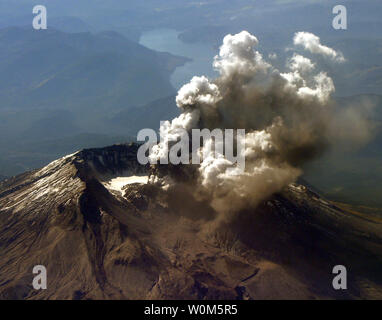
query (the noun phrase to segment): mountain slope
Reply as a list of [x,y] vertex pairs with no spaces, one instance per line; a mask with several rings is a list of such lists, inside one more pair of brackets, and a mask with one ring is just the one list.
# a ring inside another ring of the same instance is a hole
[[36,31],[30,28],[11,27],[0,30],[0,44],[1,54],[0,69],[2,76],[0,80],[0,93],[2,100],[1,108],[10,107],[28,108],[32,107],[67,108],[93,108],[108,106],[125,106],[127,101],[131,104],[142,104],[171,93],[173,89],[169,81],[169,76],[176,66],[187,60],[172,55],[155,52],[127,39],[115,32],[102,32],[95,35],[87,32],[69,34],[52,29],[41,31]]
[[[301,185],[291,185],[283,192],[262,203],[256,210],[251,209],[241,212],[229,223],[210,229],[204,228],[217,214],[203,202],[198,202],[182,190],[165,191],[152,184],[143,183],[148,175],[156,173],[156,169],[139,165],[136,160],[137,145],[129,144],[81,151],[53,162],[42,169],[26,173],[0,183],[0,295],[2,299],[260,299],[381,298],[382,276],[380,270],[382,246],[381,219],[359,215],[342,210]],[[332,289],[332,267],[343,263],[348,269],[348,290],[336,291]],[[47,267],[48,290],[35,291],[32,287],[32,268],[39,263]]]

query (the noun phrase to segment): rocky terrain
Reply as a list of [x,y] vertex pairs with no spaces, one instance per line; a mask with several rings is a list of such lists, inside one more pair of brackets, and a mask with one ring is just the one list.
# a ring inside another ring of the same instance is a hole
[[[0,182],[0,299],[357,299],[382,298],[382,220],[380,216],[343,209],[324,199],[304,185],[294,184],[264,202],[258,208],[241,211],[227,223],[213,224],[216,214],[209,206],[194,199],[183,190],[164,190],[146,181],[157,169],[139,165],[136,160],[137,144],[127,144],[98,149],[83,150],[55,161],[43,168]],[[346,266],[348,273],[348,289],[335,291],[332,286],[332,268],[338,264]],[[32,288],[32,270],[35,265],[44,265],[47,269],[47,289],[37,291]]]

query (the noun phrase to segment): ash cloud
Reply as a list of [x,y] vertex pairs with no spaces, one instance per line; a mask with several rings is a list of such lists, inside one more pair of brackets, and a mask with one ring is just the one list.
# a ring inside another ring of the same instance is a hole
[[[211,148],[201,151],[206,152],[201,163],[193,175],[192,192],[200,199],[207,200],[213,208],[225,217],[230,213],[249,207],[256,207],[259,203],[296,180],[302,173],[301,167],[307,162],[321,155],[334,138],[332,134],[336,123],[333,119],[331,96],[335,89],[332,79],[324,71],[316,71],[316,64],[302,55],[293,54],[286,63],[286,70],[281,72],[264,59],[261,53],[256,50],[259,40],[245,30],[235,35],[227,35],[224,39],[218,55],[214,58],[213,65],[219,74],[218,78],[211,80],[203,76],[196,76],[179,90],[175,101],[182,112],[179,117],[163,123],[160,129],[161,135],[165,137],[158,145],[154,146],[150,155],[151,159],[158,159],[169,152],[168,142],[181,138],[180,128],[189,131],[196,128],[246,129],[245,141],[235,141],[246,146],[241,150],[246,160],[245,172],[240,171],[236,165],[225,158],[223,154],[217,156],[211,153]],[[341,57],[334,50],[320,44],[319,38],[311,34],[297,33],[295,39],[295,45],[303,44],[310,51],[327,55],[334,59]],[[179,182],[174,176],[172,180],[160,181],[167,187],[177,188]],[[183,170],[188,170],[189,166],[185,165]],[[212,142],[205,141],[205,146]]]

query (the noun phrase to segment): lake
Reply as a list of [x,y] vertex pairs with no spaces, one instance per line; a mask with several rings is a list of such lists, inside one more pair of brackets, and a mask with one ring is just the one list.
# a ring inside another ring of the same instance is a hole
[[170,80],[173,86],[178,89],[190,80],[193,76],[197,75],[199,76],[204,75],[211,78],[216,76],[216,74],[212,67],[213,57],[219,52],[210,45],[203,43],[193,43],[191,44],[182,42],[178,37],[180,32],[172,29],[157,29],[145,32],[141,36],[139,43],[153,50],[165,52],[186,57],[192,59],[192,61],[187,63],[183,66],[176,68],[176,69],[171,76]]

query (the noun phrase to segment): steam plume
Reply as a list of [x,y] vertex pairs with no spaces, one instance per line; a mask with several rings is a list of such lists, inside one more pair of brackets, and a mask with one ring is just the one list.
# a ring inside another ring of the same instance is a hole
[[[327,128],[330,117],[330,96],[335,89],[331,78],[324,72],[315,72],[316,65],[308,58],[295,54],[287,61],[286,72],[281,72],[268,63],[255,48],[258,44],[258,39],[246,31],[233,35],[227,35],[224,39],[218,55],[214,58],[213,65],[220,75],[212,81],[203,76],[194,78],[180,89],[176,98],[177,105],[182,111],[181,115],[171,121],[164,122],[160,129],[164,139],[152,149],[150,159],[158,159],[169,151],[168,142],[181,138],[180,128],[189,131],[194,128],[207,128],[211,130],[218,128],[246,129],[245,141],[235,141],[246,145],[241,151],[245,157],[246,163],[245,171],[241,172],[236,165],[221,154],[215,157],[210,148],[205,147],[213,142],[206,140],[202,151],[206,153],[198,168],[194,183],[195,191],[198,196],[209,200],[213,208],[220,212],[233,212],[249,206],[256,206],[260,202],[296,180],[301,173],[301,165],[322,153],[328,142]],[[295,43],[304,45],[310,51],[325,54],[333,58],[340,57],[335,51],[320,44],[318,37],[305,33],[298,33],[295,38]],[[177,180],[170,182],[170,187],[176,187]]]
[[303,46],[305,50],[315,54],[320,54],[338,62],[344,62],[345,60],[342,53],[338,52],[331,48],[323,45],[320,42],[320,38],[312,33],[306,32],[297,32],[294,37],[294,44]]

